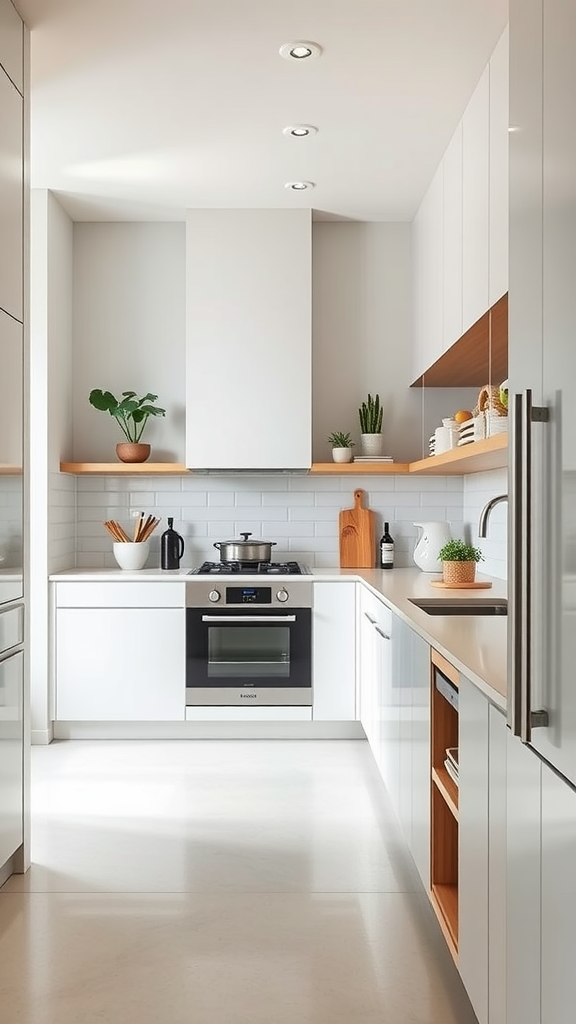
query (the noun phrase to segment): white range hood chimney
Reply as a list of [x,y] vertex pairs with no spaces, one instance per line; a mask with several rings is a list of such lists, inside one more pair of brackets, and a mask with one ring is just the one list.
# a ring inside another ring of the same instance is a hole
[[311,465],[311,210],[187,210],[186,312],[186,464],[189,469],[235,470],[274,470],[309,469]]

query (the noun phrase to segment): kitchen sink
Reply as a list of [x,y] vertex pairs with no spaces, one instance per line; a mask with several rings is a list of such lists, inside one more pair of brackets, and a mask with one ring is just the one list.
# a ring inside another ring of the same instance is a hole
[[506,598],[411,598],[411,603],[420,608],[430,615],[483,615],[498,616],[507,615],[508,602]]

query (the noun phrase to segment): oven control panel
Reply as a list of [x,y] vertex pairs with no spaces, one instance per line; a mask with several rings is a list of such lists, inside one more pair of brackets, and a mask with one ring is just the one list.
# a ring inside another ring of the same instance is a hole
[[301,579],[283,582],[275,581],[273,585],[262,585],[258,582],[253,584],[246,581],[240,584],[236,581],[229,584],[220,579],[217,585],[203,581],[197,577],[193,580],[188,580],[186,586],[186,606],[199,608],[217,605],[230,607],[249,606],[256,608],[264,608],[274,606],[301,608],[312,607],[312,583]]

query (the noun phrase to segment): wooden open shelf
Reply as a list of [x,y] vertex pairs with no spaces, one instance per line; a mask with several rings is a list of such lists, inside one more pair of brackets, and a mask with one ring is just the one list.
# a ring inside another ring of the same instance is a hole
[[314,463],[309,471],[312,474],[317,475],[321,474],[330,475],[398,475],[407,474],[410,470],[410,464],[404,463],[357,463],[353,462],[344,464],[338,463],[331,462],[327,463]]
[[455,960],[458,950],[458,861],[459,855],[458,812],[458,788],[444,767],[447,747],[458,747],[459,727],[457,707],[450,703],[436,687],[436,679],[438,671],[458,690],[459,673],[445,657],[431,648],[431,885],[432,903],[441,927]]
[[60,471],[64,473],[77,474],[122,475],[128,474],[153,475],[163,474],[168,475],[183,475],[189,472],[183,464],[171,463],[124,463],[120,462],[108,463],[83,463],[61,462]]
[[[314,463],[308,472],[312,475],[460,475],[507,467],[508,433],[503,433],[441,454],[409,463]],[[61,462],[60,471],[67,474],[134,475],[188,475],[194,472],[182,464],[174,463],[146,463],[132,464],[116,462],[111,463]],[[14,467],[0,468],[0,473],[16,473],[21,471]]]
[[413,474],[428,475],[432,474],[451,475],[460,475],[507,467],[508,457],[508,433],[503,433],[456,448],[441,454],[429,457],[409,464],[409,472]]
[[458,788],[446,769],[433,767],[431,773],[433,782],[438,788],[454,818],[458,821]]

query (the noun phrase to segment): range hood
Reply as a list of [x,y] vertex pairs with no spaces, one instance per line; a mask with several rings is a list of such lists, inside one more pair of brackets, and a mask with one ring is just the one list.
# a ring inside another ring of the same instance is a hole
[[303,471],[311,467],[311,210],[229,210],[191,210],[187,211],[186,272],[186,466],[193,470]]

